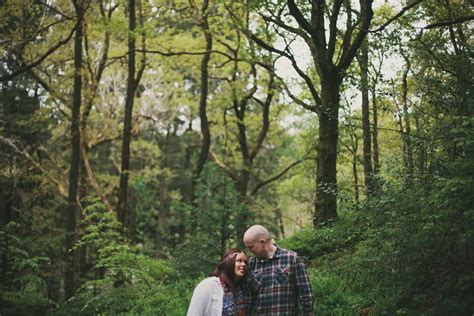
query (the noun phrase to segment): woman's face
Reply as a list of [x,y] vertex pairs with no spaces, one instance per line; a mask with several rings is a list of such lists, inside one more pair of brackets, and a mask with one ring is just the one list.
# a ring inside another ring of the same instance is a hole
[[235,261],[235,272],[234,270],[235,278],[236,280],[240,279],[245,276],[247,269],[247,256],[243,253],[237,253]]

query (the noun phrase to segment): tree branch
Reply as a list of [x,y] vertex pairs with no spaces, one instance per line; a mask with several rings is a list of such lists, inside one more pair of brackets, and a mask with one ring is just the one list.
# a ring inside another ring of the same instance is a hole
[[328,58],[332,58],[335,48],[336,44],[337,26],[337,20],[343,1],[344,0],[338,0],[334,1],[332,13],[331,18],[330,16],[329,33],[328,47],[327,56]]
[[213,162],[222,169],[230,176],[232,180],[237,181],[237,175],[232,172],[232,171],[228,169],[227,165],[225,165],[225,163],[219,159],[216,153],[212,150],[210,150],[209,153],[210,153],[210,157]]
[[399,12],[394,16],[392,17],[378,28],[374,30],[369,30],[368,32],[372,33],[379,32],[383,30],[387,27],[393,22],[403,15],[405,12],[414,7],[420,3],[424,1],[425,0],[415,0],[410,4],[402,8],[400,12]]
[[373,11],[371,5],[371,0],[360,0],[361,10],[359,22],[359,29],[357,34],[351,45],[343,52],[340,60],[337,66],[338,70],[344,70],[348,68],[351,63],[353,58],[356,54],[367,34],[370,23],[373,15]]
[[60,11],[60,10],[49,4],[42,1],[39,1],[38,4],[42,5],[49,9],[55,13],[61,16],[66,19],[71,20],[73,20],[73,18]]
[[273,23],[284,29],[289,32],[297,35],[300,36],[306,40],[308,40],[308,35],[300,29],[298,28],[292,27],[284,23],[282,20],[263,15],[265,14],[260,13],[258,13],[262,18],[264,21]]
[[29,70],[38,65],[42,62],[50,55],[56,51],[59,48],[69,42],[73,35],[75,31],[76,27],[80,20],[79,18],[78,20],[72,29],[67,37],[60,41],[46,52],[46,53],[35,61],[27,65],[21,65],[20,69],[17,70],[7,75],[0,77],[0,82],[10,80],[23,73]]
[[47,172],[29,153],[24,150],[20,149],[17,145],[15,145],[13,141],[2,136],[0,136],[0,142],[8,146],[14,150],[14,152],[23,157],[33,165],[33,166],[44,174],[48,180],[56,185],[61,196],[67,199],[68,194],[66,189],[64,183],[59,182],[56,178]]
[[[58,100],[64,104],[68,104],[69,101],[57,92],[52,89],[47,82],[42,79],[39,75],[35,73],[33,69],[29,69],[27,72],[40,86],[54,98]],[[57,107],[58,111],[65,117],[69,120],[71,119],[70,115],[63,110],[58,106]],[[56,100],[53,99],[53,103],[57,104]]]
[[99,186],[96,179],[93,171],[90,165],[85,145],[81,143],[81,153],[83,162],[87,175],[89,182],[94,189],[97,195],[102,201],[106,207],[109,212],[113,213],[113,210],[108,198],[107,197],[102,191]]
[[294,17],[299,25],[307,32],[311,35],[315,35],[315,30],[311,24],[307,21],[301,12],[298,8],[294,0],[288,0],[287,2],[290,14]]
[[274,94],[274,76],[271,72],[269,80],[267,96],[264,102],[254,97],[254,99],[261,105],[263,109],[262,114],[262,127],[260,131],[258,136],[256,145],[250,154],[250,159],[252,162],[259,152],[264,141],[267,135],[269,129],[270,123],[269,117],[270,107]]
[[312,82],[311,78],[302,71],[299,67],[295,59],[292,55],[280,50],[273,47],[263,41],[263,40],[248,32],[245,34],[248,36],[260,46],[269,51],[276,53],[281,56],[288,58],[291,62],[293,67],[300,77],[304,80],[310,91],[317,104],[321,106],[322,102],[321,99]]
[[468,21],[474,20],[474,15],[470,15],[472,16],[464,16],[448,20],[445,20],[430,24],[424,27],[424,29],[431,29],[444,26],[449,26],[461,23]]
[[307,160],[314,160],[317,158],[313,157],[306,157],[299,160],[293,162],[282,170],[282,171],[275,175],[257,184],[250,194],[254,197],[260,189],[264,186],[268,184],[277,180],[287,173],[290,169],[303,162]]
[[[157,50],[156,50],[135,49],[136,52],[148,53],[152,54],[156,54],[169,57],[170,56],[191,55],[191,56],[198,55],[202,55],[214,53],[222,55],[230,59],[232,59],[232,57],[226,53],[217,50],[213,50],[198,52],[188,52],[184,51],[176,52],[168,51],[168,52]],[[127,51],[127,53],[123,55],[125,56],[129,53]],[[118,57],[114,57],[112,58],[116,58]]]

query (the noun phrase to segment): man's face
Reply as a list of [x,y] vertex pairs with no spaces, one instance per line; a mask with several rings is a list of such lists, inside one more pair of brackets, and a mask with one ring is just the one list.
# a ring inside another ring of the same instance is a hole
[[264,244],[265,244],[264,240],[244,240],[244,242],[247,248],[256,256],[262,258],[264,258],[266,254],[265,251]]

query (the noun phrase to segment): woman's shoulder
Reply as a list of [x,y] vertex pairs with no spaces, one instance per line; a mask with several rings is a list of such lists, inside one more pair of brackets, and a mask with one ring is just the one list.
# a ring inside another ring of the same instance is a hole
[[220,287],[220,282],[218,277],[212,276],[210,277],[208,277],[201,281],[197,286],[198,287],[208,287],[216,285],[219,285]]

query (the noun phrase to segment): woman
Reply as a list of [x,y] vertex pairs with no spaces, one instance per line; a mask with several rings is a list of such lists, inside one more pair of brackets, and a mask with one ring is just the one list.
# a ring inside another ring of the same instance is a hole
[[243,280],[247,271],[247,257],[243,251],[239,249],[230,249],[224,255],[210,276],[199,283],[195,288],[188,311],[187,316],[243,316],[247,314],[246,302],[249,302],[244,295],[246,294],[243,289]]

